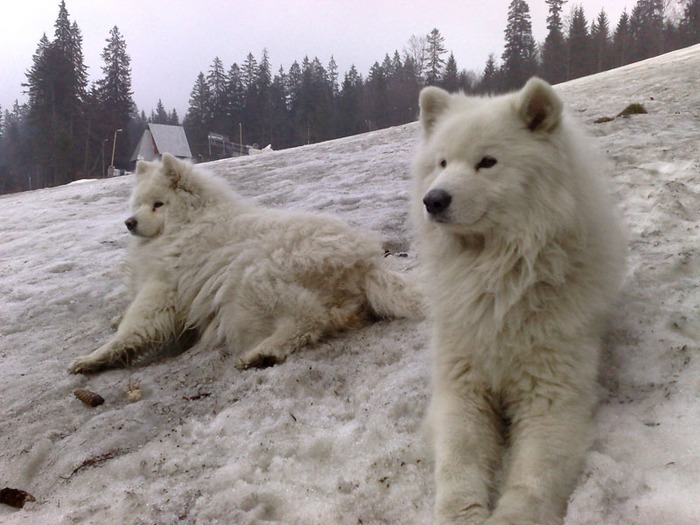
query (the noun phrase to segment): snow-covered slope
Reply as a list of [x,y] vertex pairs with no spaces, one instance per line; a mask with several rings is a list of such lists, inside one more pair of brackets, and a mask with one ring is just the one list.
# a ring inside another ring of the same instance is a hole
[[[239,372],[223,349],[196,349],[142,366],[85,377],[66,374],[70,359],[91,351],[110,335],[109,320],[125,306],[120,267],[128,235],[123,225],[132,179],[126,177],[0,197],[0,485],[26,490],[38,499],[20,511],[0,504],[0,523],[21,524],[91,523],[166,524],[174,523],[429,524],[433,494],[430,458],[420,430],[429,390],[428,323],[409,321],[382,322],[303,351],[279,367]],[[700,358],[700,230],[700,45],[681,51],[556,87],[572,111],[597,138],[611,159],[613,185],[631,233],[630,275],[611,323],[602,375],[598,438],[569,509],[566,524],[700,524]],[[419,129],[414,124],[320,144],[210,164],[211,169],[225,175],[239,192],[269,206],[321,210],[340,215],[358,227],[380,231],[389,251],[408,255],[386,258],[394,267],[409,270],[416,265],[407,218],[410,162]],[[96,408],[87,408],[71,394],[80,387],[100,393],[107,402]],[[631,102],[643,103],[649,113],[596,124],[599,117],[613,117]],[[142,399],[129,403],[125,391],[133,384],[141,387]]]

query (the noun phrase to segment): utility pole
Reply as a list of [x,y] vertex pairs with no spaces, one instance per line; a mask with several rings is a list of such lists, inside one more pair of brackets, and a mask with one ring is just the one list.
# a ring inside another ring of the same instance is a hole
[[102,165],[101,176],[104,177],[106,176],[105,169],[105,143],[108,142],[108,139],[103,139],[101,147],[102,159]]
[[110,168],[110,176],[114,176],[114,162],[115,152],[116,146],[117,134],[122,131],[121,127],[120,129],[115,130],[114,134],[113,143],[113,147],[111,163]]

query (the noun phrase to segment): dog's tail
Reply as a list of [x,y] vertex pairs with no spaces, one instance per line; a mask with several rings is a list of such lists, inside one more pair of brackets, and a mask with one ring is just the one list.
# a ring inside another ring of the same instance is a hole
[[365,276],[365,293],[371,309],[378,317],[393,318],[419,318],[424,316],[424,300],[417,284],[409,277],[380,266],[374,266]]

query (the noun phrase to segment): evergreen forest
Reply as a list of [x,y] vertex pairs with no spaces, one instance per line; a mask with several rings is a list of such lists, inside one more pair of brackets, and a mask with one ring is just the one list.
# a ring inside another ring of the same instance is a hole
[[239,144],[270,146],[277,150],[342,137],[415,121],[418,112],[417,103],[419,90],[428,84],[473,94],[495,94],[518,89],[531,75],[538,75],[554,84],[632,63],[700,42],[700,0],[683,0],[671,15],[666,0],[638,0],[630,12],[624,11],[617,21],[610,20],[604,10],[591,16],[580,6],[573,6],[565,17],[563,11],[566,0],[548,0],[547,35],[543,42],[534,41],[528,1],[510,1],[502,56],[491,54],[480,72],[460,68],[439,29],[409,37],[403,50],[389,52],[365,73],[354,67],[340,73],[332,55],[327,62],[305,56],[287,69],[274,70],[266,48],[257,57],[250,52],[240,63],[225,64],[217,57],[193,80],[188,109],[182,120],[175,110],[168,111],[160,101],[148,114],[134,103],[127,43],[116,25],[106,37],[100,78],[90,84],[84,60],[80,27],[70,19],[65,0],[61,0],[52,38],[43,35],[28,62],[26,81],[21,87],[28,101],[0,109],[0,194],[59,185],[79,179],[105,177],[109,165],[131,170],[131,156],[148,123],[183,125],[195,160],[206,161],[232,155],[226,148],[212,148],[211,134]]

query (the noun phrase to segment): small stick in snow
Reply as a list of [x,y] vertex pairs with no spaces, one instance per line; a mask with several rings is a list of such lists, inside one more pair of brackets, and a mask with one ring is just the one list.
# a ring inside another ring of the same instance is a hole
[[113,449],[103,454],[89,458],[85,460],[77,467],[73,470],[69,476],[60,476],[62,479],[67,480],[71,479],[77,472],[84,468],[104,462],[115,457],[120,451],[117,449]]

